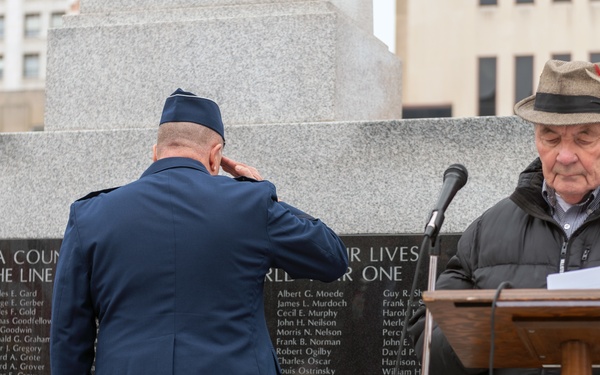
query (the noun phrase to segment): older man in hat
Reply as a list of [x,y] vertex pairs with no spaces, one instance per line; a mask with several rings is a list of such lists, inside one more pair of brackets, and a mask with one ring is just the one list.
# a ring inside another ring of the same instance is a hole
[[[183,375],[200,374],[273,375],[281,373],[266,325],[263,304],[263,282],[271,267],[281,268],[294,278],[309,278],[330,282],[342,276],[348,265],[345,246],[335,233],[322,222],[278,200],[274,185],[261,179],[256,169],[223,157],[224,129],[217,103],[178,89],[166,100],[154,152],[154,161],[138,180],[119,188],[92,193],[72,204],[56,272],[52,309],[51,340],[51,369],[53,375],[88,374],[95,360],[95,375]],[[220,166],[235,177],[219,176]]]
[[[505,280],[514,288],[546,288],[546,279],[549,274],[600,266],[600,66],[585,62],[548,61],[543,69],[536,94],[515,104],[515,113],[534,125],[535,142],[539,156],[521,174],[515,191],[485,212],[466,229],[459,241],[456,255],[450,259],[446,269],[438,278],[436,289],[497,289]],[[430,357],[430,373],[447,375],[484,374],[489,370],[465,369],[437,325],[433,330]],[[423,305],[411,319],[409,331],[418,356],[422,356],[425,310]],[[560,369],[496,369],[496,375],[541,375],[560,374]]]

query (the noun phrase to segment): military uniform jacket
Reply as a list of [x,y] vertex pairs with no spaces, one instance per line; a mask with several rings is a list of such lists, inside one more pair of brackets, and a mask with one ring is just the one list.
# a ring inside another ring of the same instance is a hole
[[266,326],[263,303],[263,287],[265,276],[271,267],[284,269],[292,278],[309,278],[330,282],[342,276],[347,269],[348,261],[344,244],[323,222],[277,200],[275,188],[269,181],[238,180],[223,176],[211,176],[200,162],[185,158],[166,158],[153,163],[138,180],[113,191],[93,194],[72,204],[56,272],[52,310],[51,339],[51,366],[53,375],[89,374],[94,358],[96,375],[201,375],[273,375],[281,372]]

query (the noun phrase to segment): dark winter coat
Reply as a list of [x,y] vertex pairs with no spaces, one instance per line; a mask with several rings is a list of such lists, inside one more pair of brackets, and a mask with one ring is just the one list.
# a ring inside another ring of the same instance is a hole
[[[513,288],[546,288],[546,279],[549,274],[558,272],[562,260],[566,272],[600,265],[600,209],[593,212],[568,240],[564,231],[551,216],[549,207],[542,195],[543,178],[540,159],[536,159],[521,173],[517,187],[511,196],[502,200],[486,211],[468,227],[460,238],[456,255],[451,258],[445,270],[437,280],[436,290],[469,289],[495,289],[504,281],[509,281]],[[432,338],[430,374],[458,375],[487,373],[487,369],[464,369],[439,328],[435,325]],[[422,356],[425,310],[422,306],[412,318],[408,329],[418,356]],[[495,369],[494,375],[540,375],[561,374],[559,369]],[[596,369],[594,374],[600,374]]]

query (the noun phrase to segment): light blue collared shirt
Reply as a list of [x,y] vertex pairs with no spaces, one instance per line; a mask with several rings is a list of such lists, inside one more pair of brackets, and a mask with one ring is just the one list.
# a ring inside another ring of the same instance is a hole
[[563,207],[559,202],[555,190],[547,185],[544,179],[542,190],[542,195],[551,208],[551,214],[564,231],[568,239],[583,223],[584,223],[588,216],[600,206],[600,187],[598,187],[594,190],[580,203],[571,206],[565,211]]

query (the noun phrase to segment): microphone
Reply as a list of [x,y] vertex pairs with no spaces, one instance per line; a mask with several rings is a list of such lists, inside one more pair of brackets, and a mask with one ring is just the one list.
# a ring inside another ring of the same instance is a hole
[[433,240],[435,240],[444,220],[444,213],[457,192],[466,184],[468,177],[467,169],[462,164],[451,164],[444,173],[443,184],[438,200],[431,213],[430,219],[425,229],[424,236],[428,237]]

